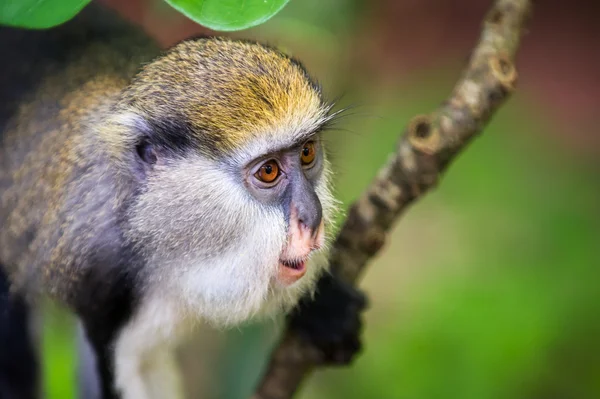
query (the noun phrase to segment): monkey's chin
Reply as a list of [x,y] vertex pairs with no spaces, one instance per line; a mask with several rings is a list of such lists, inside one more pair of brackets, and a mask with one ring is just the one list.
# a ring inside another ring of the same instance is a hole
[[291,260],[279,260],[277,280],[283,286],[289,286],[295,283],[299,280],[306,274],[307,268],[307,262],[305,259]]

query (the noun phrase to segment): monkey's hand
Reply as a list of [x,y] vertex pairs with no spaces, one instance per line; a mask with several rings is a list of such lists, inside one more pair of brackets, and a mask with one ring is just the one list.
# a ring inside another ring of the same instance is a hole
[[318,282],[314,299],[307,297],[302,299],[296,308],[289,316],[289,326],[301,338],[310,342],[323,353],[323,364],[334,365],[345,365],[350,363],[361,348],[360,334],[362,329],[361,314],[367,304],[365,295],[359,290],[345,283],[327,272]]

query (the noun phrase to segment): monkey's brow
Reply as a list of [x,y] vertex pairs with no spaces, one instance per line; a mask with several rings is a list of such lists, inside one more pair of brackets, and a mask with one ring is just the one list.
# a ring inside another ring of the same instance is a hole
[[269,148],[263,148],[263,150],[258,157],[265,157],[279,152],[283,152],[292,150],[300,148],[304,144],[312,138],[319,134],[322,130],[320,127],[298,135],[292,140],[286,143],[282,143]]
[[301,134],[296,138],[293,140],[291,144],[286,147],[288,148],[293,148],[298,147],[302,145],[307,141],[321,133],[324,127],[323,123],[316,128]]

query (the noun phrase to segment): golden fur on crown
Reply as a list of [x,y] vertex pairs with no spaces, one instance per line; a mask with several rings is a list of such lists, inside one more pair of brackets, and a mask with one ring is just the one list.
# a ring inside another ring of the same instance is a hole
[[326,117],[329,106],[323,103],[318,87],[311,81],[306,72],[298,63],[279,52],[259,44],[220,38],[188,40],[177,45],[160,58],[145,66],[127,90],[124,99],[128,109],[147,118],[160,117],[173,118],[184,122],[192,128],[192,134],[207,135],[222,150],[239,148],[253,138],[266,132],[280,131],[288,126],[313,125]]

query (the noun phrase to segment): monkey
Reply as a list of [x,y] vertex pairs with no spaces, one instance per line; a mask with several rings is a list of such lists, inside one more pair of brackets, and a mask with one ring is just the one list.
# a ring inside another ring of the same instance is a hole
[[[349,363],[360,350],[361,312],[366,306],[365,295],[328,271],[326,259],[337,205],[331,186],[332,173],[323,137],[337,113],[301,62],[273,47],[253,41],[214,36],[188,38],[164,50],[137,27],[93,3],[68,22],[47,30],[27,30],[0,26],[0,49],[4,54],[0,69],[0,272],[4,283],[0,298],[16,298],[19,304],[8,312],[3,328],[23,329],[28,311],[43,296],[64,305],[80,320],[95,358],[102,398],[179,398],[183,395],[172,349],[202,323],[228,328],[285,314],[293,331],[322,350],[326,364]],[[31,348],[24,348],[25,359],[33,364]],[[33,381],[36,368],[22,377]]]

